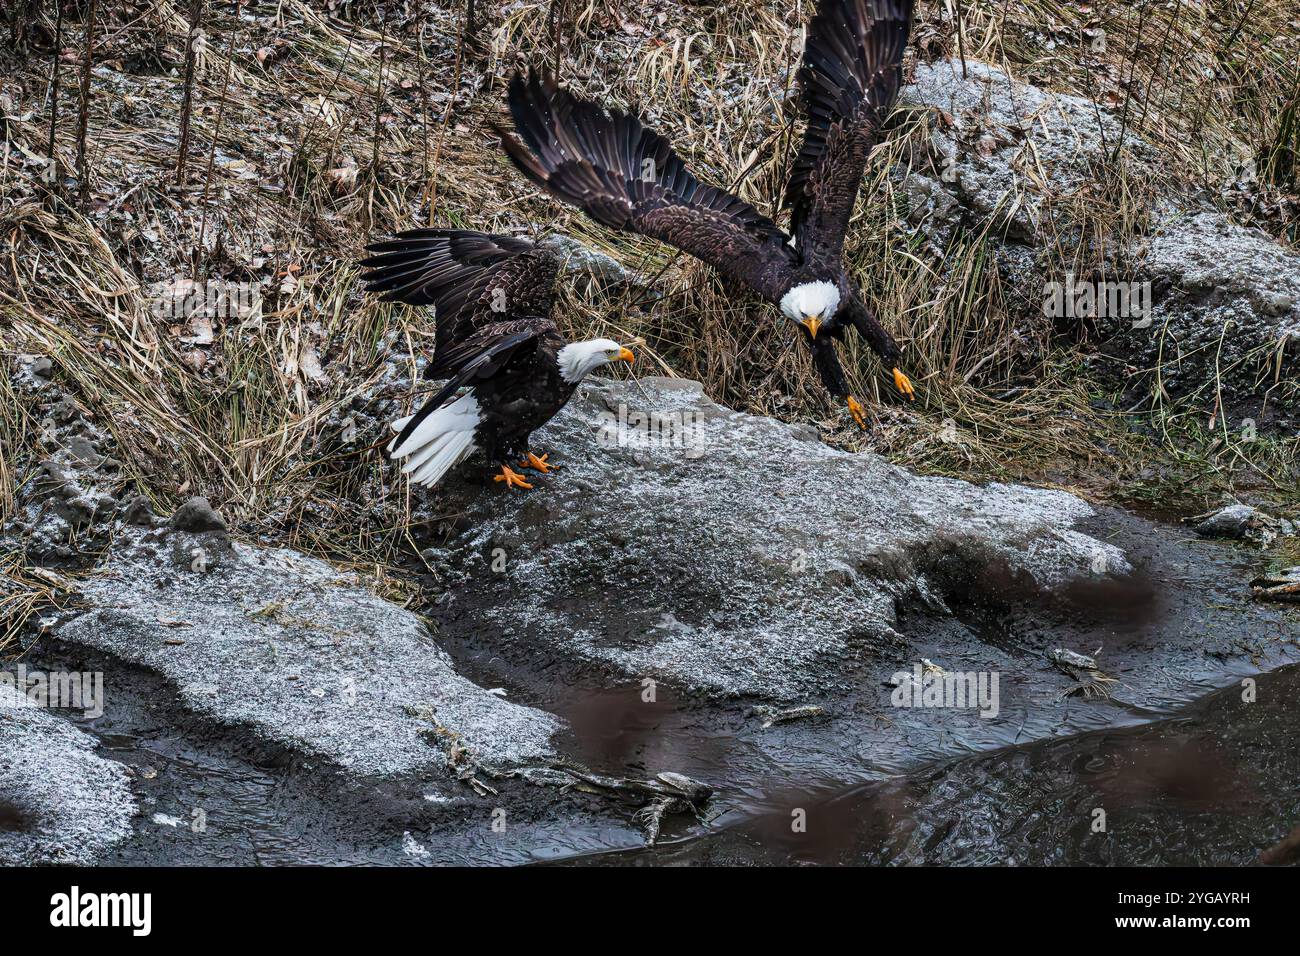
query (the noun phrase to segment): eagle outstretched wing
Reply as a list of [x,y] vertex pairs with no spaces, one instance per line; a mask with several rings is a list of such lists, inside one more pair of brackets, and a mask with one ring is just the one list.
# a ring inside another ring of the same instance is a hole
[[893,105],[901,84],[901,61],[907,42],[913,7],[912,0],[819,0],[818,11],[810,24],[798,81],[808,124],[804,140],[793,166],[783,202],[792,209],[791,228],[803,259],[816,262],[838,261],[869,152],[877,141],[879,130]]
[[601,223],[612,228],[631,231],[669,243],[768,296],[778,298],[786,291],[774,284],[772,264],[793,261],[787,235],[751,205],[726,191],[700,182],[682,162],[666,139],[646,127],[635,117],[617,110],[608,111],[561,88],[549,75],[530,71],[527,78],[517,74],[510,83],[508,101],[518,139],[498,128],[507,154],[525,176],[558,198],[576,206]]
[[551,318],[555,281],[560,263],[556,254],[522,238],[505,237],[465,230],[419,229],[406,231],[366,248],[377,254],[359,263],[368,270],[362,277],[368,291],[381,293],[382,300],[434,306],[436,323],[436,350],[425,377],[438,377],[454,371],[482,349],[471,346],[485,326],[524,326],[539,334],[556,328]]

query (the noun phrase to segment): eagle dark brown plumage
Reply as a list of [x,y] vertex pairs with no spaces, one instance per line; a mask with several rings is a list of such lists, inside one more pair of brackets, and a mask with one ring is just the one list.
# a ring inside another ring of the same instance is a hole
[[448,380],[415,414],[393,423],[397,435],[388,448],[393,459],[405,459],[403,469],[417,483],[433,486],[461,460],[480,448],[508,487],[531,488],[510,466],[512,462],[547,473],[553,466],[529,450],[529,435],[562,408],[584,375],[608,361],[632,361],[631,351],[607,338],[569,344],[559,332],[551,316],[559,256],[526,240],[463,230],[424,229],[407,231],[368,247],[375,255],[362,261],[367,291],[380,293],[381,299],[435,308],[435,350],[424,377]]
[[729,192],[700,182],[684,165],[669,143],[627,112],[604,109],[562,88],[545,72],[513,77],[507,100],[518,139],[499,129],[507,156],[532,181],[610,228],[635,232],[676,246],[747,286],[800,324],[822,382],[835,397],[845,400],[856,421],[865,426],[861,406],[850,393],[834,344],[852,326],[892,370],[898,390],[913,398],[913,386],[901,370],[902,351],[869,308],[842,261],[844,240],[868,157],[900,89],[902,59],[912,16],[912,0],[821,0],[809,30],[798,79],[808,127],[794,162],[784,201],[791,210],[792,238],[748,203]]

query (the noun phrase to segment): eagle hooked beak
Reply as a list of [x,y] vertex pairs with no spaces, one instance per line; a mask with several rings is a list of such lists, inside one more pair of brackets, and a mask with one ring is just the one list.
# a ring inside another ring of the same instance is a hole
[[897,389],[910,400],[915,400],[915,396],[914,389],[909,378],[896,366],[893,370],[894,382]]
[[805,315],[802,323],[808,330],[811,337],[815,339],[822,324],[821,318],[815,316]]
[[632,364],[635,360],[634,354],[628,347],[622,347],[618,356],[616,356],[615,361],[623,361]]

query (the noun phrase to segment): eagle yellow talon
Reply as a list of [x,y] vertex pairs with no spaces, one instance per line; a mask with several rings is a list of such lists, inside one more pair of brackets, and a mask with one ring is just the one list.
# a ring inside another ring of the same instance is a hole
[[505,482],[507,488],[516,487],[526,489],[532,489],[533,486],[529,483],[520,475],[507,466],[501,465],[502,473],[494,477],[494,482]]
[[553,465],[548,463],[549,453],[538,456],[529,452],[525,461],[520,463],[520,468],[531,468],[545,474],[561,469],[559,465]]
[[847,399],[847,405],[849,411],[860,428],[865,430],[867,426],[864,415],[864,408],[851,394]]
[[915,396],[914,389],[908,377],[898,368],[893,369],[894,382],[898,390],[910,400],[915,401]]

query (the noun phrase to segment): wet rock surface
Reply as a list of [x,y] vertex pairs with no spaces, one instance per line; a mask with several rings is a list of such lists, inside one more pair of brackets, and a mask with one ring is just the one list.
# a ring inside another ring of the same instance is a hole
[[125,768],[104,755],[93,737],[77,729],[63,717],[37,707],[10,682],[0,681],[0,865],[92,864],[131,834],[136,807]]
[[[417,615],[375,597],[351,577],[324,563],[290,551],[260,548],[188,533],[123,531],[110,559],[80,587],[90,611],[72,617],[56,629],[61,640],[92,648],[164,676],[175,685],[185,707],[227,724],[243,725],[294,750],[325,757],[356,775],[381,777],[417,773],[447,764],[446,752],[457,744],[488,766],[506,766],[550,756],[549,738],[559,723],[548,715],[509,702],[459,676]],[[189,503],[170,524],[210,528],[219,522],[214,513]]]
[[[225,532],[227,528],[226,522],[212,507],[206,498],[196,497],[186,502],[172,516],[168,522],[168,527],[180,531],[194,533],[215,532]],[[133,513],[128,518],[139,516]],[[138,519],[129,523],[139,523]]]
[[1252,506],[1238,503],[1226,506],[1214,512],[1191,519],[1196,532],[1203,537],[1251,541],[1262,546],[1270,545],[1279,535],[1291,536],[1297,532],[1295,523],[1287,519],[1275,518]]
[[[1156,641],[1166,670],[1156,683],[1130,682],[1125,694],[1132,705],[1160,706],[1180,684],[1199,683],[1206,654],[1233,655],[1215,634],[1237,632],[1232,613],[1250,606],[1244,575],[1226,576],[1211,563],[1164,569],[1188,538],[1112,509],[1095,510],[1074,496],[1024,487],[917,477],[872,455],[840,452],[812,439],[800,428],[726,410],[702,396],[695,382],[647,379],[634,385],[592,384],[534,439],[566,468],[539,483],[545,494],[514,499],[480,494],[472,480],[450,486],[444,508],[463,517],[446,543],[426,549],[448,590],[436,611],[445,638],[489,636],[494,653],[524,662],[542,646],[573,676],[598,672],[606,682],[664,682],[698,698],[784,704],[861,701],[879,706],[889,676],[925,658],[951,671],[1000,670],[1012,684],[1024,680],[1025,707],[1039,708],[1035,684],[1054,671],[1044,654],[1056,646],[1092,655],[1098,644],[1075,647],[1048,639],[1084,627],[1111,634],[1097,663],[1105,670],[1137,667]],[[1231,607],[1204,613],[1205,634],[1180,634],[1177,620],[1197,602],[1190,584],[1232,593]],[[1053,693],[1068,693],[1074,686],[1062,676]]]
[[897,608],[904,603],[944,613],[943,589],[968,566],[997,565],[1028,590],[1049,590],[1077,578],[1117,576],[1130,569],[1120,550],[1074,529],[1092,510],[1077,498],[1058,492],[914,476],[876,456],[850,454],[828,447],[804,429],[730,411],[703,397],[697,383],[652,378],[633,389],[593,385],[537,437],[543,447],[561,449],[565,469],[540,495],[514,500],[477,494],[471,487],[452,501],[469,515],[472,531],[435,557],[448,569],[452,603],[477,590],[498,600],[480,611],[507,641],[562,642],[556,651],[608,667],[628,677],[672,680],[706,693],[788,700],[840,690],[857,680],[858,662],[899,644]]
[[[1300,727],[1300,669],[1291,666],[1261,677],[1257,685],[1228,687],[1170,717],[1128,728],[1041,741],[930,767],[854,788],[813,788],[756,803],[751,816],[712,841],[629,853],[625,862],[747,865],[788,862],[891,865],[1100,865],[1246,866],[1256,862],[1281,866],[1297,861],[1297,832],[1288,833],[1300,804],[1294,784],[1300,769],[1288,740]],[[790,807],[804,807],[809,830],[801,836],[790,831]]]

